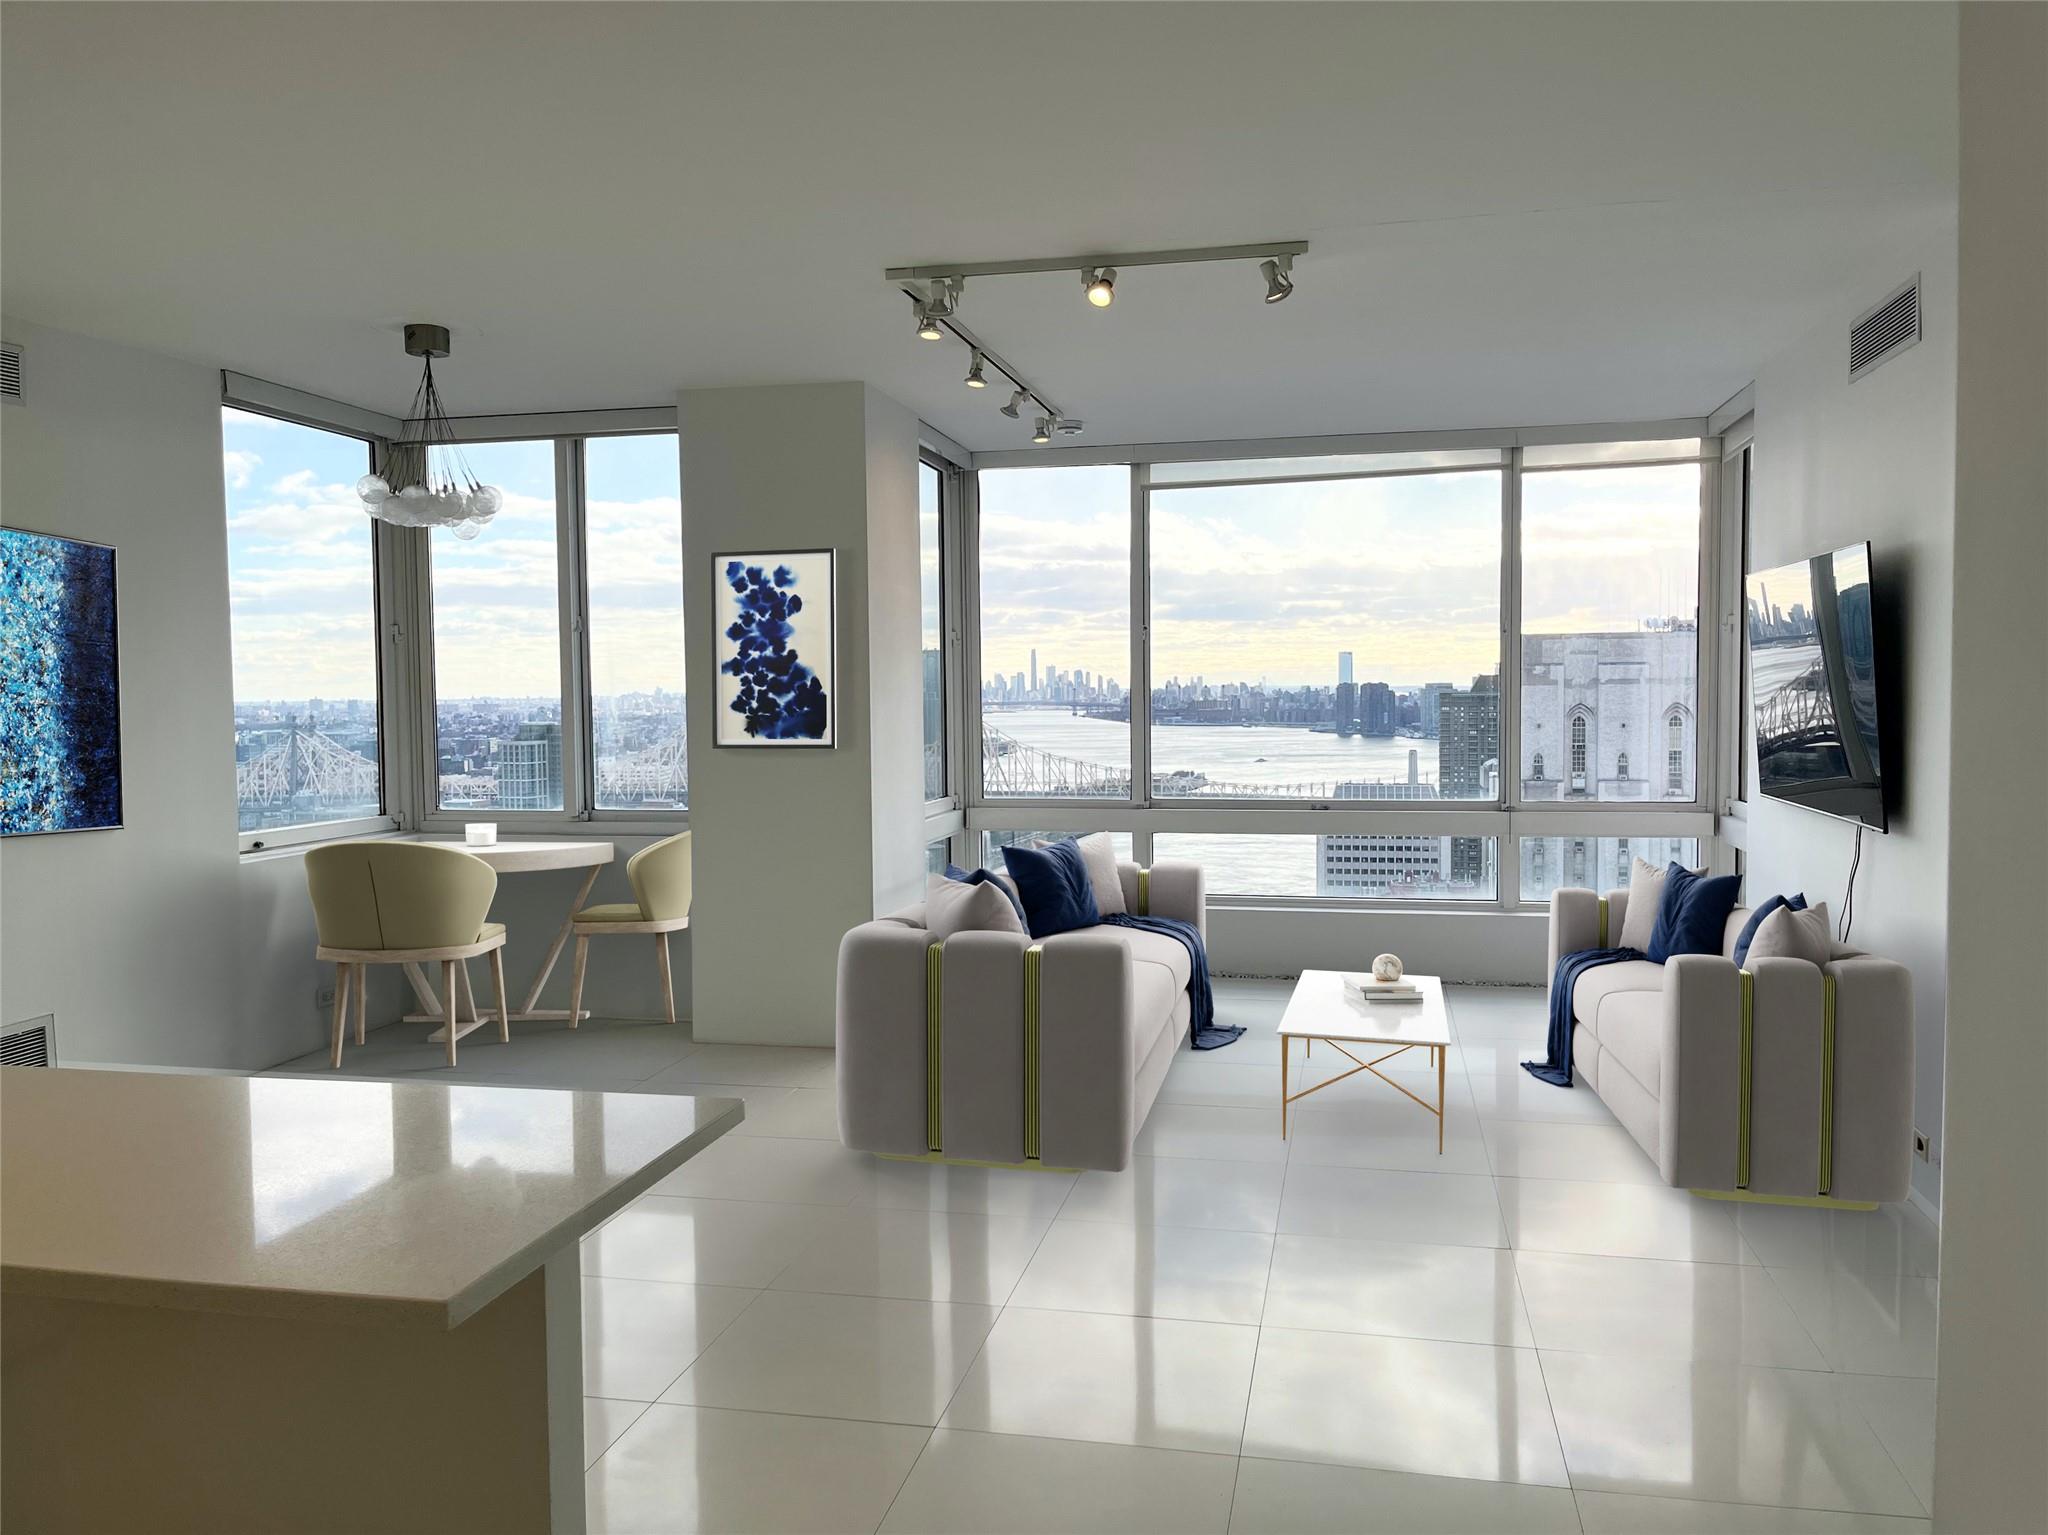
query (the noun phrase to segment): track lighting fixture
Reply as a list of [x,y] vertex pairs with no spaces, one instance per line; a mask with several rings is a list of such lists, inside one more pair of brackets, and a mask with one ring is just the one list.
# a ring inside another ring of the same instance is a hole
[[982,389],[987,387],[984,369],[984,354],[978,349],[974,349],[971,354],[971,366],[964,380],[965,386],[974,389]]
[[954,315],[958,298],[964,286],[964,279],[950,279],[941,277],[932,283],[929,297],[926,302],[927,313],[937,318],[949,319]]
[[917,310],[917,325],[916,334],[918,338],[933,341],[944,339],[945,331],[926,306],[920,305]]
[[999,409],[999,413],[1013,419],[1019,419],[1021,406],[1030,398],[1029,392],[1021,388],[1016,388],[1007,403]]
[[1082,269],[1086,295],[1091,304],[1100,308],[1106,308],[1113,302],[1115,294],[1116,268],[1103,266]]
[[1266,282],[1265,302],[1269,304],[1282,301],[1291,295],[1294,289],[1291,273],[1292,256],[1283,255],[1262,261],[1259,269]]
[[1033,434],[1031,441],[1035,444],[1042,445],[1050,442],[1051,438],[1053,422],[1052,418],[1044,416],[1036,417]]

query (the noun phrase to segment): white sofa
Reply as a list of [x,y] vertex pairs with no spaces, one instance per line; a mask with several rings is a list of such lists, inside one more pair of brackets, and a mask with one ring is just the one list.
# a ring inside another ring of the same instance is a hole
[[[858,926],[844,936],[839,955],[836,1032],[840,1131],[848,1147],[897,1156],[1065,1168],[1122,1170],[1176,1051],[1188,1045],[1190,960],[1184,946],[1170,937],[1104,925],[1037,940],[1016,933],[964,932],[935,944],[920,906]],[[1206,937],[1203,871],[1192,863],[1162,861],[1145,870],[1120,862],[1119,876],[1129,910],[1191,921]]]
[[[1906,1198],[1912,1153],[1913,1015],[1910,973],[1898,963],[1844,948],[1825,966],[1785,957],[1761,957],[1739,971],[1731,956],[1750,911],[1739,906],[1728,918],[1719,954],[1676,956],[1661,965],[1644,960],[1599,966],[1580,974],[1573,991],[1575,1080],[1601,1097],[1674,1187],[1769,1197],[1867,1204]],[[1623,928],[1629,892],[1565,889],[1553,893],[1548,930],[1551,981],[1561,954],[1613,945]]]

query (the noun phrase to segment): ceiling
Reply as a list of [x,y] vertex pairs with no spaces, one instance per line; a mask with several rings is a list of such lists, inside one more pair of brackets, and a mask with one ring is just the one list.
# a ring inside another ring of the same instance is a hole
[[397,333],[410,318],[449,325],[456,350],[439,374],[453,409],[468,413],[668,403],[678,387],[865,378],[971,448],[1024,446],[997,390],[966,391],[961,348],[915,340],[908,303],[881,280],[885,265],[1307,238],[1292,300],[1268,307],[1252,264],[1127,270],[1111,309],[1092,310],[1074,273],[971,280],[960,315],[1103,443],[1701,415],[1742,385],[1784,335],[1883,293],[1901,248],[1954,218],[1956,20],[1951,6],[1874,4],[207,4],[7,4],[0,20],[0,292],[8,315],[187,356],[395,413],[417,378]]

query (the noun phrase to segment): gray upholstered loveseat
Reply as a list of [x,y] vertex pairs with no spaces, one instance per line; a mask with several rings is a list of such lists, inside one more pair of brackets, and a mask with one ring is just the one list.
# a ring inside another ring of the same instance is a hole
[[[933,943],[920,906],[855,927],[842,939],[837,980],[837,1072],[841,1136],[847,1146],[894,1156],[1067,1168],[1122,1170],[1176,1051],[1186,1046],[1190,1021],[1186,948],[1169,937],[1104,925],[1036,940],[1014,933],[967,931]],[[1118,873],[1129,910],[1190,921],[1205,933],[1203,871],[1192,863],[1161,861],[1147,870],[1121,862]]]
[[[1866,1203],[1906,1198],[1912,1148],[1913,1016],[1910,972],[1895,962],[1843,948],[1824,966],[1785,957],[1759,957],[1739,971],[1731,955],[1750,911],[1738,906],[1727,920],[1720,954],[1676,956],[1659,966],[1646,960],[1600,966],[1581,973],[1574,987],[1573,1063],[1576,1080],[1599,1096],[1658,1166],[1666,1183],[1702,1191]],[[1567,889],[1552,894],[1549,933],[1550,975],[1561,954],[1615,944],[1625,921],[1628,893]]]

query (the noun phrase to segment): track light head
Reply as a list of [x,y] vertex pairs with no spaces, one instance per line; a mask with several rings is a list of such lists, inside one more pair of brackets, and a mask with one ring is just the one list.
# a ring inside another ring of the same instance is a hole
[[982,389],[987,387],[984,356],[980,350],[972,350],[970,368],[963,381],[967,388]]
[[1266,282],[1265,302],[1269,304],[1285,300],[1294,291],[1294,284],[1291,278],[1291,255],[1263,260],[1259,269]]
[[1083,270],[1086,296],[1091,304],[1100,308],[1107,308],[1114,301],[1116,270],[1112,267],[1091,267]]
[[917,309],[917,323],[916,334],[918,338],[933,341],[944,339],[945,331],[926,305],[920,305]]
[[1045,416],[1038,416],[1035,421],[1033,434],[1031,441],[1035,444],[1042,445],[1050,442],[1052,433],[1053,422],[1052,418]]
[[951,318],[955,312],[956,304],[964,285],[963,279],[940,277],[932,282],[926,305],[928,313],[937,318],[944,319]]
[[1019,419],[1021,407],[1030,397],[1027,391],[1018,387],[1013,392],[1008,402],[999,409],[999,413],[1013,419]]

